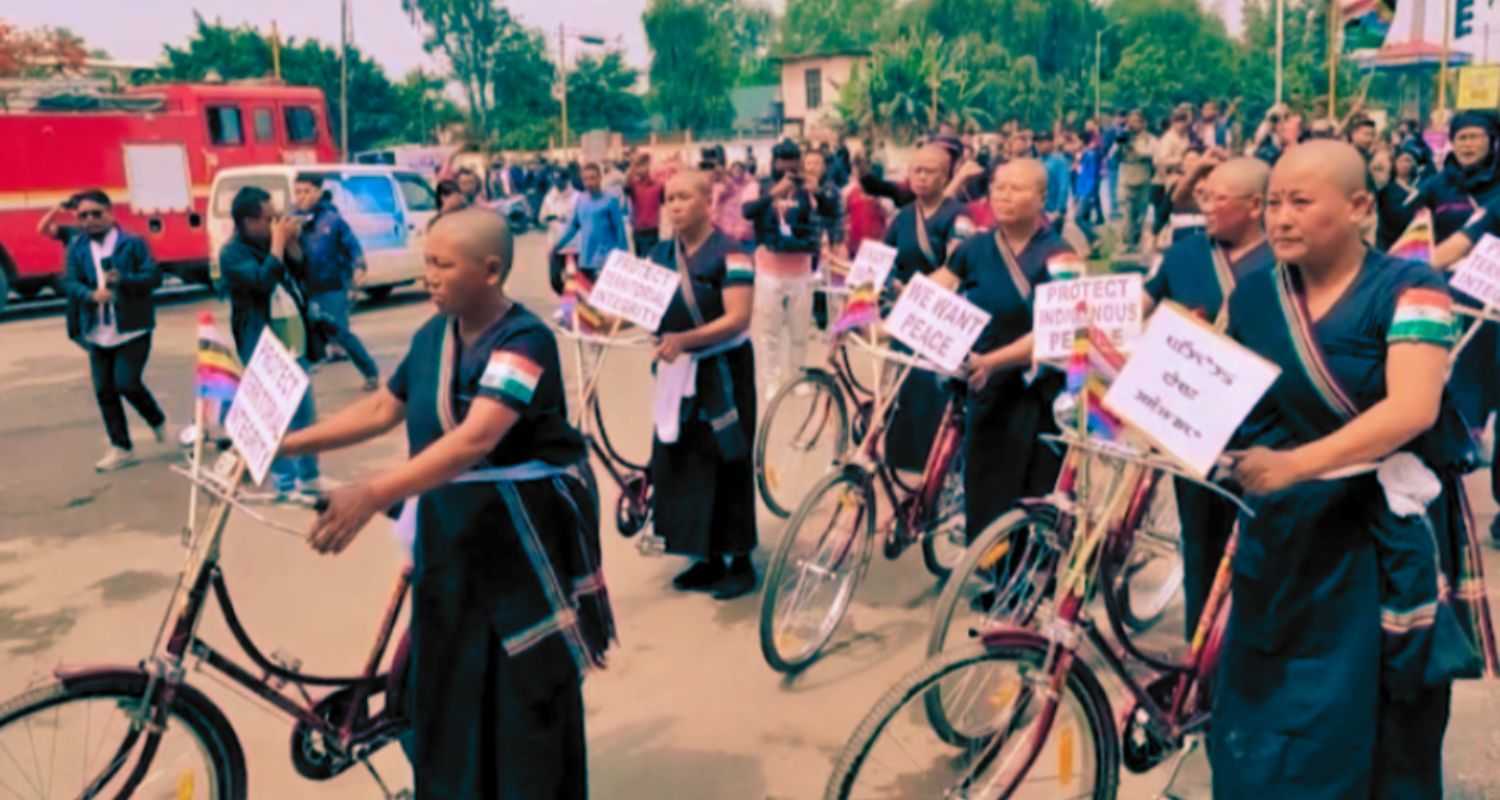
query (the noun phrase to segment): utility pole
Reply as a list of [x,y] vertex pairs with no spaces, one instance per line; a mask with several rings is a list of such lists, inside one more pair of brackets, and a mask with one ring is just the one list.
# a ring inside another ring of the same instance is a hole
[[564,150],[568,147],[569,133],[569,123],[567,77],[566,42],[565,25],[559,24],[558,36],[559,48],[559,68],[561,119],[561,145]]
[[1442,0],[1444,8],[1444,27],[1443,32],[1437,108],[1447,110],[1447,90],[1451,41],[1453,30],[1452,14],[1453,10],[1453,0]]
[[1337,75],[1342,46],[1341,31],[1342,26],[1341,11],[1341,0],[1329,0],[1327,41],[1328,53],[1328,119],[1338,120],[1337,105]]
[[278,81],[282,78],[281,68],[281,60],[279,32],[277,24],[273,19],[271,27],[271,39],[273,70],[273,77]]
[[340,136],[342,160],[346,162],[350,161],[349,144],[348,72],[348,63],[350,11],[348,0],[341,0],[341,44],[340,67]]

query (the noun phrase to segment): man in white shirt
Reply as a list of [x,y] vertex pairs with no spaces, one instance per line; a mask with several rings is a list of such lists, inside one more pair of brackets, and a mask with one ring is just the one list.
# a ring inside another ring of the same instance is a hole
[[158,443],[165,440],[165,415],[141,378],[149,356],[154,322],[153,292],[161,284],[161,273],[144,241],[120,229],[114,220],[110,198],[101,190],[91,189],[76,195],[76,214],[83,234],[74,238],[68,248],[61,286],[68,301],[68,335],[88,351],[95,394],[110,442],[109,450],[95,466],[98,472],[112,471],[136,463],[122,400],[128,400],[153,430]]

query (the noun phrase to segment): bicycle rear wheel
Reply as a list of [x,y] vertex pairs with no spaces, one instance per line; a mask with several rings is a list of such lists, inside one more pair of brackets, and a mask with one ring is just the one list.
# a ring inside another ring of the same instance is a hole
[[[826,800],[901,797],[983,798],[987,800],[1081,798],[1113,800],[1118,788],[1119,746],[1106,695],[1083,661],[1075,659],[1058,697],[1047,699],[1039,684],[1050,679],[1042,672],[1048,645],[1038,637],[1026,635],[988,646],[978,643],[950,651],[928,661],[889,690],[863,720],[839,756],[825,792]],[[964,738],[957,745],[935,734],[924,711],[924,698],[941,685],[970,697],[963,719]]]
[[[123,670],[63,680],[22,693],[0,705],[0,786],[6,797],[30,798],[129,797],[183,797],[240,800],[248,796],[244,754],[229,722],[207,697],[186,684],[177,685],[159,737],[134,719],[145,702],[149,678],[143,673]],[[155,692],[165,691],[165,684],[157,684]]]
[[760,612],[760,644],[765,661],[778,672],[792,672],[805,666],[816,658],[837,628],[868,565],[874,547],[876,500],[869,475],[856,469],[830,475],[818,484],[792,517],[768,570]]
[[935,607],[927,654],[933,657],[949,646],[970,638],[970,633],[1006,626],[1023,628],[1029,625],[1048,595],[1056,567],[1067,547],[1066,535],[1059,531],[1060,512],[1050,505],[1017,508],[1002,515],[980,533],[952,573]]
[[801,377],[781,388],[772,399],[758,428],[755,451],[756,480],[760,494],[768,509],[778,517],[787,518],[802,500],[802,489],[828,470],[847,448],[849,443],[848,411],[837,383],[827,374],[818,370],[805,370]]

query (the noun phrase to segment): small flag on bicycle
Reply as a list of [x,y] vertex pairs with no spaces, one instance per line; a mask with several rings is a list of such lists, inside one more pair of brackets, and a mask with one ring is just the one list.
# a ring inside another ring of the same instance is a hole
[[561,301],[560,311],[563,327],[585,333],[593,333],[604,326],[603,316],[585,301],[593,289],[593,285],[587,276],[575,272],[566,280]]
[[196,398],[203,404],[205,420],[219,421],[231,403],[238,388],[243,370],[238,359],[228,341],[216,326],[212,312],[204,311],[198,317],[198,337],[194,385]]
[[846,306],[829,331],[833,336],[837,336],[849,330],[865,326],[879,321],[879,313],[877,292],[872,284],[862,284],[851,288]]
[[1430,264],[1434,245],[1434,232],[1431,211],[1425,208],[1419,211],[1411,223],[1389,249],[1388,254],[1393,257]]

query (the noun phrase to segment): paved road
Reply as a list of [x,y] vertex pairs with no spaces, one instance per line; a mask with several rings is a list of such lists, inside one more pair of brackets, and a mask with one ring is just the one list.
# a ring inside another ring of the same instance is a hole
[[[606,532],[606,559],[622,640],[608,671],[591,676],[587,688],[592,793],[599,798],[681,797],[696,800],[802,800],[819,796],[833,756],[870,705],[920,659],[935,590],[915,554],[895,564],[877,558],[831,654],[794,680],[781,677],[763,665],[757,643],[758,597],[725,604],[672,592],[667,583],[683,565],[678,559],[644,557],[611,530]],[[178,535],[186,510],[186,485],[166,470],[175,453],[140,444],[146,463],[121,473],[97,477],[90,467],[105,445],[82,354],[64,339],[60,317],[39,317],[0,324],[0,619],[0,698],[16,692],[60,663],[135,662],[150,645],[183,558]],[[240,615],[263,650],[293,653],[314,673],[352,672],[362,664],[403,556],[378,521],[341,558],[319,558],[294,538],[237,518],[224,542],[223,566]],[[224,706],[248,753],[253,798],[378,798],[375,783],[356,771],[319,786],[298,778],[287,760],[289,727],[284,720],[199,670],[190,678]],[[1492,730],[1500,708],[1500,689],[1470,683],[1458,688],[1448,743],[1451,797],[1500,797],[1500,739]],[[163,308],[147,379],[176,422],[189,412],[194,314],[201,309],[228,310],[204,298]],[[611,432],[628,452],[642,457],[647,449],[648,372],[643,355],[611,356],[601,387]],[[431,313],[422,297],[409,295],[359,314],[354,324],[386,371],[394,367],[415,327]],[[511,293],[534,308],[551,308],[538,237],[523,239]],[[401,455],[401,438],[397,435],[323,461],[327,475],[356,479]],[[319,408],[332,409],[356,399],[359,379],[352,367],[342,364],[323,369],[314,379]],[[1126,776],[1122,797],[1154,798],[1166,776]],[[409,785],[409,772],[394,748],[375,759],[383,774],[397,786]],[[220,615],[212,613],[201,630],[207,639],[236,653]],[[1206,798],[1202,764],[1190,767],[1186,795]],[[762,542],[775,545],[781,525],[762,515]],[[305,514],[285,509],[274,513],[287,524],[303,525]],[[1490,554],[1489,574],[1500,575],[1500,558]],[[1485,522],[1495,509],[1485,500]]]

